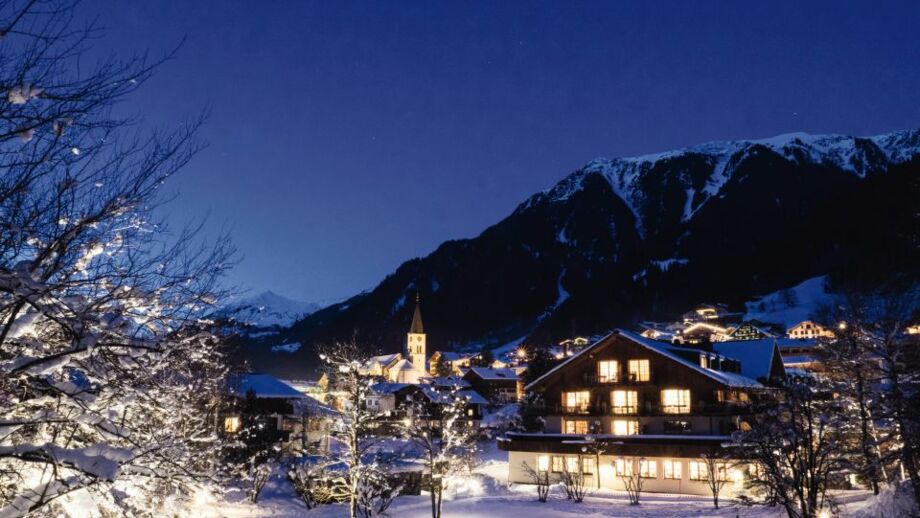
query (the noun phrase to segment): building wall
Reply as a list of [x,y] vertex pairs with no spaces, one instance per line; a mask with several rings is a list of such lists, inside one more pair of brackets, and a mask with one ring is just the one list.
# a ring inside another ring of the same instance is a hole
[[[642,491],[653,493],[668,493],[712,496],[708,482],[690,480],[690,461],[699,459],[681,458],[667,458],[673,461],[681,461],[681,480],[664,479],[663,457],[647,457],[646,460],[655,460],[657,464],[657,477],[644,479]],[[523,467],[524,463],[533,468],[538,467],[538,457],[545,455],[550,457],[550,468],[552,468],[552,454],[546,453],[510,451],[509,456],[509,483],[534,483]],[[621,491],[625,490],[621,478],[616,476],[614,467],[615,456],[601,455],[599,467],[600,488]],[[747,468],[743,466],[731,468],[732,476],[720,492],[721,497],[732,497],[744,492],[741,475]],[[597,474],[586,476],[586,487],[597,487]],[[559,474],[550,471],[551,483],[559,482]]]

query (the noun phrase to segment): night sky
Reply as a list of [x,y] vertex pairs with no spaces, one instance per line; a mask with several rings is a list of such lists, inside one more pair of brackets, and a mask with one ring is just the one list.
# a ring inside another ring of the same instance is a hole
[[182,2],[88,0],[80,8],[109,29],[96,50],[124,55],[147,48],[158,54],[188,37],[177,58],[121,108],[144,116],[152,127],[171,127],[209,108],[211,115],[201,137],[209,145],[172,186],[181,195],[170,207],[174,222],[209,217],[209,232],[228,226],[244,258],[229,280],[254,292],[270,289],[296,299],[313,300],[350,295],[373,286],[404,260],[429,253],[443,240],[471,237],[507,215],[530,194],[547,188],[594,157],[630,156],[717,140],[766,137],[794,131],[871,135],[920,125],[920,2],[825,3],[783,2],[617,2],[593,3],[485,2],[241,2],[225,0]]

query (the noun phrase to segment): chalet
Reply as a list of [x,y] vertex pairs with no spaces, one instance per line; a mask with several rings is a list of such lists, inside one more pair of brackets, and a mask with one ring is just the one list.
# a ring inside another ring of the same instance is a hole
[[452,393],[457,397],[464,398],[467,402],[465,409],[465,414],[472,426],[478,426],[482,419],[487,400],[475,391],[469,388],[451,388],[447,390],[438,390],[435,385],[382,382],[371,386],[370,394],[366,402],[368,408],[378,412],[389,414],[395,420],[413,417],[413,405],[417,402],[423,402],[426,410],[426,415],[440,416],[440,406],[449,400],[447,395]]
[[[500,448],[509,453],[509,482],[532,482],[522,465],[558,476],[565,466],[580,466],[592,485],[617,490],[625,489],[619,476],[636,468],[645,474],[644,491],[708,495],[709,491],[700,457],[703,453],[722,452],[732,433],[745,428],[752,402],[767,391],[765,383],[785,376],[779,352],[771,341],[724,342],[711,345],[713,350],[678,346],[646,338],[631,332],[618,330],[596,342],[528,385],[525,390],[541,393],[546,404],[546,431],[534,434],[510,433],[499,441]],[[725,466],[724,472],[734,490],[741,490],[744,470]],[[602,448],[602,454],[585,453],[588,444]]]
[[673,343],[688,344],[696,345],[724,340],[733,330],[714,323],[701,321],[689,324],[685,329],[679,330],[677,334],[672,341]]
[[743,323],[726,335],[725,340],[730,341],[757,340],[776,337],[771,331],[770,331],[761,326],[759,322],[758,323],[748,321]]
[[514,369],[495,369],[480,367],[470,367],[463,377],[464,381],[468,382],[474,390],[493,403],[508,403],[517,401],[522,392],[523,386],[522,379]]
[[293,453],[308,451],[327,451],[329,444],[328,437],[335,411],[271,375],[260,373],[238,373],[230,375],[227,386],[233,402],[222,416],[222,434],[234,435],[247,428],[259,430],[258,434],[249,434],[257,440],[270,443],[280,442],[284,452]]
[[788,338],[795,339],[807,339],[812,340],[820,338],[833,338],[835,335],[833,331],[822,325],[812,321],[806,320],[788,329],[787,334]]

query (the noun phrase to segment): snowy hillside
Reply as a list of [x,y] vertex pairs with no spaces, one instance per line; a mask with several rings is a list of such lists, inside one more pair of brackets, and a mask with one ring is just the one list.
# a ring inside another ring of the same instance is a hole
[[266,291],[260,294],[233,302],[217,312],[217,316],[227,318],[238,323],[259,328],[286,327],[321,308],[320,304],[293,300],[270,291]]
[[756,299],[745,304],[746,312],[744,319],[781,324],[788,329],[805,320],[816,318],[824,309],[832,306],[840,297],[827,291],[827,276],[819,276],[807,280],[794,287],[777,291]]

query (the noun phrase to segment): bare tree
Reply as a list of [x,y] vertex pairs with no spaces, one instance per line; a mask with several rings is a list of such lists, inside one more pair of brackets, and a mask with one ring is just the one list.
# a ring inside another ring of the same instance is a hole
[[626,459],[617,459],[622,461],[623,470],[618,470],[617,475],[623,484],[631,505],[640,505],[640,500],[644,479],[641,475],[639,467],[640,459],[636,457],[627,457]]
[[537,487],[538,502],[546,502],[548,499],[550,485],[549,474],[547,470],[543,470],[535,469],[524,462],[521,467]]
[[713,502],[715,508],[719,508],[719,500],[721,491],[730,480],[728,476],[728,460],[724,454],[717,450],[712,450],[701,455],[701,458],[705,465],[707,476],[707,483],[711,491]]
[[370,357],[352,340],[321,349],[320,359],[325,363],[327,377],[330,381],[330,391],[334,392],[341,407],[339,415],[330,435],[340,444],[341,452],[331,451],[325,461],[328,464],[340,464],[344,466],[344,472],[341,477],[342,485],[349,502],[351,518],[373,512],[377,499],[389,499],[393,491],[389,488],[385,470],[377,461],[372,451],[379,441],[376,433],[385,416],[365,405],[375,379],[362,373]]
[[813,518],[823,509],[834,505],[827,491],[830,480],[841,473],[843,465],[841,449],[841,422],[840,405],[826,381],[819,377],[807,376],[788,380],[776,390],[774,400],[761,402],[751,420],[751,430],[739,435],[739,456],[755,461],[757,468],[748,482],[752,489],[760,490],[785,508],[789,518]]
[[409,422],[405,429],[406,436],[420,449],[422,462],[429,479],[429,484],[432,514],[432,518],[441,518],[443,492],[451,477],[462,473],[469,464],[469,460],[475,453],[476,430],[465,415],[469,405],[468,398],[458,394],[456,389],[446,393],[439,393],[428,387],[424,387],[422,395],[412,401],[409,410]]
[[577,503],[583,502],[586,492],[585,476],[580,458],[576,458],[577,462],[574,468],[570,466],[567,461],[563,466],[563,470],[561,476],[561,480],[568,499],[570,499]]
[[0,30],[4,47],[0,67],[0,299],[0,514],[15,516],[35,512],[74,491],[92,491],[96,504],[116,514],[127,508],[149,510],[168,500],[153,497],[191,491],[194,482],[216,476],[219,444],[216,428],[225,371],[217,340],[208,333],[203,314],[223,296],[217,281],[231,264],[232,251],[224,237],[212,246],[198,246],[195,227],[172,232],[161,218],[165,182],[191,159],[198,148],[194,138],[199,121],[177,132],[144,135],[131,128],[132,121],[112,117],[111,108],[145,82],[158,63],[142,56],[123,61],[108,60],[88,71],[79,64],[98,32],[95,27],[73,27],[73,5],[68,1],[42,0],[0,3]]

